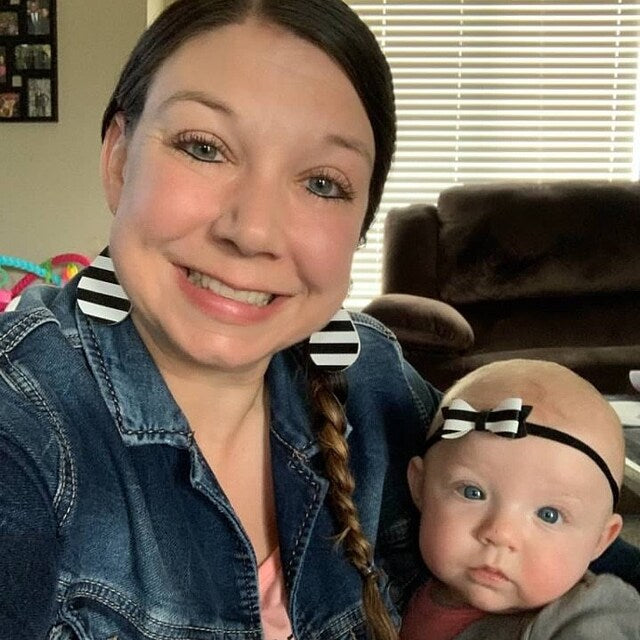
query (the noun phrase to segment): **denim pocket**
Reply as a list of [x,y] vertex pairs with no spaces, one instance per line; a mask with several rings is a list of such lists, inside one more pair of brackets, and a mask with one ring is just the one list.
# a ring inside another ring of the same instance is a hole
[[191,636],[183,630],[163,622],[168,616],[160,618],[147,612],[143,608],[112,588],[93,582],[84,582],[69,589],[61,614],[67,624],[61,627],[69,630],[66,635],[54,636],[48,640],[191,640]]
[[67,591],[61,615],[67,626],[62,628],[73,630],[66,635],[52,636],[47,640],[230,640],[260,640],[260,632],[254,629],[247,630],[199,618],[197,613],[185,614],[182,609],[174,611],[167,606],[145,607],[141,602],[136,602],[119,591],[100,583],[86,581],[70,587]]

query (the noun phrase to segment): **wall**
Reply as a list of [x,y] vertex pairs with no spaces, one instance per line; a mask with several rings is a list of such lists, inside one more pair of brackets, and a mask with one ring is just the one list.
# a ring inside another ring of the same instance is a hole
[[150,24],[161,12],[166,6],[171,3],[171,0],[147,0],[147,23]]
[[101,115],[121,67],[147,20],[147,0],[58,0],[58,63],[59,123],[0,123],[0,252],[39,262],[61,252],[76,251],[93,255],[107,243],[110,214],[104,202],[99,175],[100,125]]

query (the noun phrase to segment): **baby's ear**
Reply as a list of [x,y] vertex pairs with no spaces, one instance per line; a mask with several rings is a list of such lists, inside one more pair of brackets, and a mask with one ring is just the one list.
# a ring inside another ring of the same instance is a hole
[[619,514],[615,513],[610,516],[610,517],[606,523],[593,555],[592,560],[594,560],[602,554],[618,536],[622,528],[623,522],[622,518]]
[[424,463],[422,458],[416,456],[410,460],[407,471],[407,475],[410,492],[414,503],[419,510],[421,510],[422,504],[422,499],[424,476]]

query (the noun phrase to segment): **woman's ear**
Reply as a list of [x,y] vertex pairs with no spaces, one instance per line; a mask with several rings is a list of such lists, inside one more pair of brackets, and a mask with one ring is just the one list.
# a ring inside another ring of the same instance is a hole
[[407,471],[407,475],[410,492],[414,503],[419,510],[421,510],[422,504],[422,499],[424,476],[424,463],[422,458],[416,456],[410,460]]
[[104,137],[101,153],[101,174],[103,186],[108,206],[114,215],[119,203],[122,190],[127,153],[127,141],[125,133],[125,120],[123,112],[119,112],[113,117]]
[[594,560],[602,554],[618,536],[622,528],[623,524],[622,518],[619,514],[615,513],[610,516],[605,525],[593,555],[592,560]]

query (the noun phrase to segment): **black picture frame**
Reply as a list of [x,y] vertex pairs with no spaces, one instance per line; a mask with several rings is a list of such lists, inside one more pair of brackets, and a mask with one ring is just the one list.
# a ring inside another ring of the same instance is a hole
[[0,123],[21,122],[58,122],[57,62],[56,0],[0,0]]

